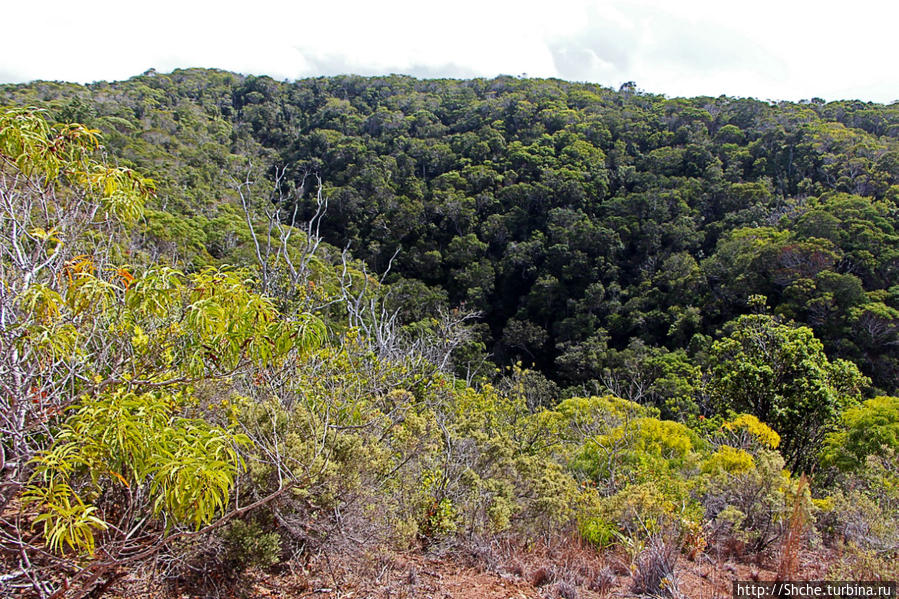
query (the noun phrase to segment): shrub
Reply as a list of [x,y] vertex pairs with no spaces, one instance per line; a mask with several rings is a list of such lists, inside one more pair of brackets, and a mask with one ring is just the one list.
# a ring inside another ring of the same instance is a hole
[[744,474],[754,469],[755,465],[752,456],[744,450],[735,448],[728,446],[722,446],[702,462],[701,471],[708,474],[722,474],[739,475]]
[[602,493],[612,495],[628,483],[637,482],[681,469],[694,457],[692,450],[698,439],[685,425],[670,421],[662,421],[655,418],[643,417],[629,421],[614,428],[607,433],[588,439],[575,455],[571,463],[573,469],[588,476]]
[[582,539],[583,539],[598,549],[604,549],[614,544],[617,539],[618,531],[617,526],[599,517],[585,517],[579,522],[578,531]]
[[840,553],[838,559],[828,568],[827,577],[833,580],[850,580],[858,578],[859,573],[864,573],[866,580],[887,582],[899,580],[899,563],[896,552],[885,553],[870,549],[863,549],[851,543],[840,547]]
[[614,523],[620,533],[631,538],[647,538],[664,530],[680,535],[684,528],[701,519],[702,511],[700,504],[692,498],[692,489],[695,484],[695,480],[684,480],[671,476],[662,476],[657,479],[628,485],[615,494],[602,500],[599,513],[605,522]]
[[658,535],[652,537],[647,547],[638,557],[636,561],[633,574],[632,591],[639,595],[643,595],[663,597],[674,597],[679,595],[677,575],[675,569],[679,551],[678,546],[669,540],[665,540],[662,536]]
[[255,521],[235,520],[230,523],[222,534],[225,547],[224,559],[228,569],[233,573],[239,573],[246,569],[254,567],[265,568],[279,563],[281,556],[281,536],[275,531],[265,532],[262,526]]
[[[759,553],[771,547],[784,536],[796,503],[795,496],[800,483],[784,470],[784,460],[777,452],[770,450],[759,450],[753,459],[755,465],[751,469],[733,473],[724,468],[712,469],[701,500],[705,510],[705,517],[710,525],[710,539],[722,548],[739,554],[745,551]],[[807,522],[814,510],[807,486],[802,489],[799,505]]]
[[735,447],[742,447],[746,449],[756,446],[765,447],[769,449],[777,449],[781,441],[780,435],[752,414],[740,414],[732,420],[725,422],[722,426],[722,431],[729,433],[729,439]]
[[838,477],[835,482],[837,487],[833,493],[819,502],[820,514],[818,521],[818,529],[827,541],[834,545],[845,544],[856,546],[862,551],[872,550],[885,554],[899,550],[899,482],[895,468],[895,454],[887,449],[885,457],[868,456],[864,468]]
[[883,455],[887,451],[899,451],[899,397],[889,397],[881,396],[866,401],[860,406],[851,408],[842,413],[840,430],[832,433],[826,437],[822,454],[823,464],[834,466],[844,471],[858,470],[864,467],[866,458],[873,455]]
[[599,434],[603,434],[631,420],[644,417],[657,416],[658,412],[652,408],[610,395],[600,397],[596,396],[588,397],[574,397],[560,402],[555,410],[561,417],[566,439],[578,444],[589,438]]

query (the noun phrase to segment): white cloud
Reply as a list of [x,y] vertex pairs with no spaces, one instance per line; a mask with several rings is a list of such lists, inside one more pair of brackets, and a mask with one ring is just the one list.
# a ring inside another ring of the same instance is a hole
[[874,0],[856,0],[852,5],[794,0],[757,0],[751,4],[705,0],[579,0],[521,1],[461,0],[451,3],[431,3],[411,0],[296,2],[199,2],[164,0],[148,3],[87,0],[77,3],[54,0],[37,3],[12,3],[4,8],[5,33],[0,40],[0,81],[24,81],[41,78],[84,82],[128,78],[153,66],[161,71],[193,66],[214,67],[287,79],[344,72],[367,74],[401,72],[424,76],[466,77],[522,74],[592,81],[615,87],[631,79],[648,91],[673,95],[737,95],[776,99],[827,98],[858,98],[887,102],[899,99],[899,72],[893,66],[893,30],[899,6]]

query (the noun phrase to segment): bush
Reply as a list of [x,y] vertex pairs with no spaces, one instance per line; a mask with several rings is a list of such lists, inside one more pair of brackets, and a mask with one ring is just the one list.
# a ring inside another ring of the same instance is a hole
[[710,355],[710,389],[714,394],[720,413],[732,408],[750,413],[776,430],[782,438],[782,451],[791,467],[811,467],[825,434],[838,419],[841,411],[859,402],[862,390],[870,381],[860,373],[854,364],[843,360],[829,361],[822,344],[808,327],[794,327],[765,314],[743,315],[730,323],[731,335],[713,343]]
[[755,447],[765,447],[769,449],[777,449],[781,441],[780,435],[756,417],[750,414],[740,414],[731,420],[724,423],[721,431],[730,443],[737,447],[748,449]]
[[888,451],[899,452],[899,397],[889,397],[881,396],[866,401],[860,406],[848,409],[842,415],[839,430],[826,436],[822,456],[823,465],[834,466],[844,471],[863,469],[867,456],[883,455]]
[[589,477],[603,494],[610,495],[615,493],[627,484],[655,478],[683,469],[695,456],[692,450],[698,439],[684,424],[647,417],[641,417],[627,422],[587,440],[573,458],[571,468]]
[[557,460],[561,435],[561,417],[557,412],[544,410],[533,413],[527,408],[527,399],[513,389],[503,393],[488,385],[478,391],[469,389],[456,393],[452,406],[456,416],[449,430],[452,453],[444,466],[444,475],[449,482],[444,491],[466,516],[465,531],[480,534],[511,530],[527,537],[542,533],[572,522],[586,497],[574,478]]
[[854,546],[863,551],[871,550],[884,554],[899,552],[899,476],[896,471],[896,454],[886,449],[884,457],[869,455],[863,468],[837,477],[834,482],[836,489],[831,495],[818,502],[820,511],[818,528],[825,540],[834,545],[846,544]]
[[[753,456],[754,467],[744,471],[745,459],[739,458],[735,461],[740,466],[737,473],[728,471],[727,463],[713,455],[706,463],[710,473],[702,499],[706,518],[710,526],[710,540],[718,545],[720,549],[738,554],[746,552],[759,553],[771,547],[786,534],[795,503],[799,481],[784,470],[784,460],[776,451],[762,449]],[[806,520],[810,519],[814,509],[807,486],[802,489],[800,506]]]
[[651,538],[648,546],[636,559],[631,590],[638,595],[643,595],[663,597],[674,597],[679,595],[677,577],[675,568],[679,554],[679,550],[676,544],[657,535]]
[[669,476],[662,476],[657,479],[628,485],[614,495],[602,500],[599,513],[606,522],[614,523],[621,534],[633,539],[648,538],[665,529],[679,536],[683,530],[701,519],[702,511],[700,504],[692,498],[692,489],[695,485],[696,480],[684,480]]
[[280,562],[281,556],[281,536],[276,532],[265,532],[262,526],[254,521],[235,520],[230,523],[222,534],[225,548],[224,560],[227,568],[234,574],[253,567],[264,568],[272,566]]
[[727,446],[722,446],[711,455],[703,461],[701,468],[703,473],[718,475],[722,474],[739,475],[744,474],[754,469],[755,465],[753,458],[747,451]]
[[618,531],[617,526],[599,517],[585,517],[579,522],[578,531],[582,539],[586,541],[598,549],[604,549],[609,547],[614,544],[617,539]]
[[872,549],[863,549],[852,544],[839,547],[840,551],[838,560],[829,567],[827,577],[833,580],[850,580],[858,578],[860,572],[864,574],[866,580],[887,582],[899,580],[899,563],[896,552],[882,553]]

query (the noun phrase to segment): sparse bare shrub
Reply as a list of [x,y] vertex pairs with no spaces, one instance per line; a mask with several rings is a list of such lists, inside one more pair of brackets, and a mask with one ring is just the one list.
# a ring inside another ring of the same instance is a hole
[[178,597],[186,595],[219,599],[235,596],[242,586],[241,581],[246,571],[255,568],[268,568],[281,562],[283,549],[280,534],[269,530],[273,527],[269,524],[263,525],[255,519],[242,520],[238,519],[215,531],[174,543],[154,560],[154,567],[145,570],[139,578],[155,583],[155,592],[145,591],[137,596],[163,596]]
[[638,557],[634,565],[632,589],[636,594],[663,597],[679,597],[676,567],[679,549],[676,544],[660,535],[651,538],[646,548]]
[[878,552],[874,550],[862,548],[852,543],[844,545],[840,544],[837,548],[839,552],[839,558],[828,568],[827,577],[833,580],[852,580],[858,578],[859,573],[864,573],[866,580],[877,581],[896,581],[899,577],[899,555],[896,551],[888,552]]
[[474,567],[497,573],[504,577],[511,576],[540,589],[544,597],[560,598],[559,588],[573,588],[580,595],[587,591],[604,593],[610,589],[615,581],[615,575],[608,566],[607,555],[598,553],[592,545],[582,542],[573,528],[548,533],[532,540],[522,535],[508,532],[490,537],[477,537],[471,541],[479,550],[473,548],[467,554],[474,559]]
[[224,563],[225,543],[221,535],[212,534],[175,543],[155,560],[155,565],[145,578],[160,581],[156,591],[168,596],[180,596],[184,594],[195,596],[215,598],[222,597],[234,588],[235,577],[231,576]]
[[561,581],[555,584],[554,590],[557,596],[562,599],[578,599],[579,595],[577,588],[573,584],[563,581]]
[[597,592],[603,595],[607,594],[611,589],[616,577],[614,572],[610,567],[606,566],[597,572],[589,583],[588,588],[589,590]]
[[[754,467],[750,470],[738,473],[719,472],[711,476],[706,487],[703,498],[710,542],[719,551],[739,555],[746,553],[758,554],[771,548],[783,538],[787,530],[794,504],[793,500],[798,482],[784,470],[784,460],[776,451],[762,449],[758,451],[753,458]],[[802,492],[801,508],[809,517],[813,510],[810,495],[806,487]]]

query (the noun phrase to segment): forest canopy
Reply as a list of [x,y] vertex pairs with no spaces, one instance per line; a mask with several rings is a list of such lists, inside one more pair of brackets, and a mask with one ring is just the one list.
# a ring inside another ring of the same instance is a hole
[[729,319],[754,311],[749,298],[763,295],[771,314],[810,327],[831,358],[853,360],[881,391],[894,393],[899,375],[899,244],[896,203],[899,199],[899,107],[851,101],[778,103],[730,97],[672,98],[644,93],[632,86],[615,91],[595,85],[532,79],[418,80],[403,76],[318,78],[287,82],[210,70],[180,70],[168,75],[151,72],[127,81],[80,86],[46,82],[0,87],[0,102],[43,104],[60,122],[79,121],[104,131],[107,150],[124,165],[138,166],[160,182],[159,198],[148,213],[146,234],[159,244],[177,246],[179,260],[194,267],[236,260],[242,244],[232,178],[243,179],[246,160],[269,177],[282,168],[281,220],[307,221],[316,210],[312,173],[322,179],[330,207],[319,228],[325,240],[365,261],[374,273],[389,271],[394,301],[408,323],[422,318],[425,312],[462,305],[481,314],[480,339],[494,363],[530,363],[562,388],[599,391],[606,371],[621,367],[616,357],[637,339],[652,351],[686,350],[691,356]]

